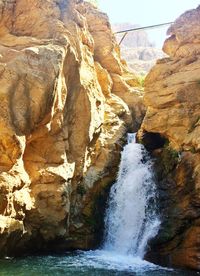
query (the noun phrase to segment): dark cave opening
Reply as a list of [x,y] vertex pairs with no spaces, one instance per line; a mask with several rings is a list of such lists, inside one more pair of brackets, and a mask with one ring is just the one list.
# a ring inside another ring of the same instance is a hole
[[149,132],[143,132],[141,139],[140,139],[142,143],[145,146],[147,150],[151,152],[152,151],[161,148],[163,148],[166,143],[168,140],[160,134],[159,133]]

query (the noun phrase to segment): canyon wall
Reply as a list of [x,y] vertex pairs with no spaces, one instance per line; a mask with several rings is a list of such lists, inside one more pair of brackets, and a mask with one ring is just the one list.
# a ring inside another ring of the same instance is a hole
[[0,256],[20,254],[35,250],[48,250],[52,248],[90,248],[96,245],[99,237],[95,236],[100,225],[106,197],[106,190],[115,178],[121,151],[127,130],[131,127],[136,130],[141,123],[144,113],[141,91],[137,87],[137,81],[134,75],[128,72],[126,65],[121,60],[118,46],[111,31],[107,16],[99,11],[90,4],[82,1],[68,0],[0,0]]
[[[128,71],[125,62],[121,60],[119,48],[111,31],[108,17],[90,4],[82,1],[74,0],[0,0],[0,165],[0,256],[22,254],[39,250],[62,249],[86,249],[95,247],[100,239],[106,198],[110,186],[115,179],[122,147],[125,141],[125,135],[128,130],[136,131],[142,122],[145,111],[142,101],[142,94],[135,76]],[[200,269],[200,251],[199,247],[200,227],[200,137],[200,7],[182,15],[169,29],[169,36],[164,45],[164,50],[169,57],[159,60],[145,80],[145,101],[147,112],[138,136],[156,158],[155,166],[159,197],[158,203],[162,222],[158,236],[151,243],[151,249],[145,257],[157,263]]]
[[140,138],[143,142],[153,153],[157,160],[155,163],[155,168],[157,172],[157,180],[159,192],[159,205],[162,224],[157,238],[152,243],[152,250],[146,255],[149,259],[162,264],[200,269],[200,175],[200,66],[200,6],[197,9],[188,11],[178,18],[168,31],[170,37],[165,41],[163,49],[169,57],[159,60],[150,72],[145,81],[145,94],[144,99],[147,110],[140,133]]

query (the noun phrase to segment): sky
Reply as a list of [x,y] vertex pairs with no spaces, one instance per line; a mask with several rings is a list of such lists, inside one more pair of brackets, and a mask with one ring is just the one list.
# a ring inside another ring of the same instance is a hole
[[[168,22],[172,22],[184,12],[187,10],[195,8],[200,4],[200,0],[145,0],[98,0],[99,6],[100,9],[108,14],[111,23],[129,23],[138,24],[142,26],[146,26],[150,25],[163,23]],[[155,42],[156,46],[159,48],[161,48],[164,41],[167,38],[166,33],[168,27],[161,27],[163,28],[154,29],[147,31],[151,42]]]

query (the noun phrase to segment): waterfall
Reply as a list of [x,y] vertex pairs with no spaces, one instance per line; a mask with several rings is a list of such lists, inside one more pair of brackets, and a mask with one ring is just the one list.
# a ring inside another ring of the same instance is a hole
[[135,134],[128,134],[128,144],[125,146],[121,156],[121,161],[119,169],[117,181],[111,188],[107,211],[105,218],[105,239],[103,249],[123,255],[131,255],[135,257],[143,258],[147,249],[148,241],[156,235],[160,224],[159,218],[156,211],[156,187],[153,179],[152,168],[152,162],[148,154],[143,145],[135,143]]

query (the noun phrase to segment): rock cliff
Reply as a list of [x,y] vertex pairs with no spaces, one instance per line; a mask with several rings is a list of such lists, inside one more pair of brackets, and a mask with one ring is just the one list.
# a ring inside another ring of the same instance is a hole
[[152,244],[152,250],[147,257],[163,264],[187,267],[195,269],[200,269],[200,249],[199,245],[200,229],[200,173],[199,168],[200,156],[199,152],[200,148],[200,37],[200,6],[197,9],[188,11],[178,18],[168,31],[170,37],[165,41],[163,49],[170,57],[159,60],[150,72],[145,81],[145,93],[144,100],[147,107],[147,112],[141,128],[140,137],[146,145],[158,159],[155,165],[157,172],[157,176],[160,200],[159,203],[161,214],[162,225],[157,238]]
[[134,76],[128,72],[125,64],[121,62],[119,50],[111,31],[107,16],[99,11],[90,4],[82,1],[68,0],[0,0],[0,139],[0,255],[12,255],[39,249],[62,248],[88,248],[96,245],[97,237],[93,234],[100,224],[99,215],[103,210],[102,203],[105,199],[107,186],[114,180],[125,133],[133,121],[135,130],[141,122],[144,110],[140,91],[136,88],[137,82]]

